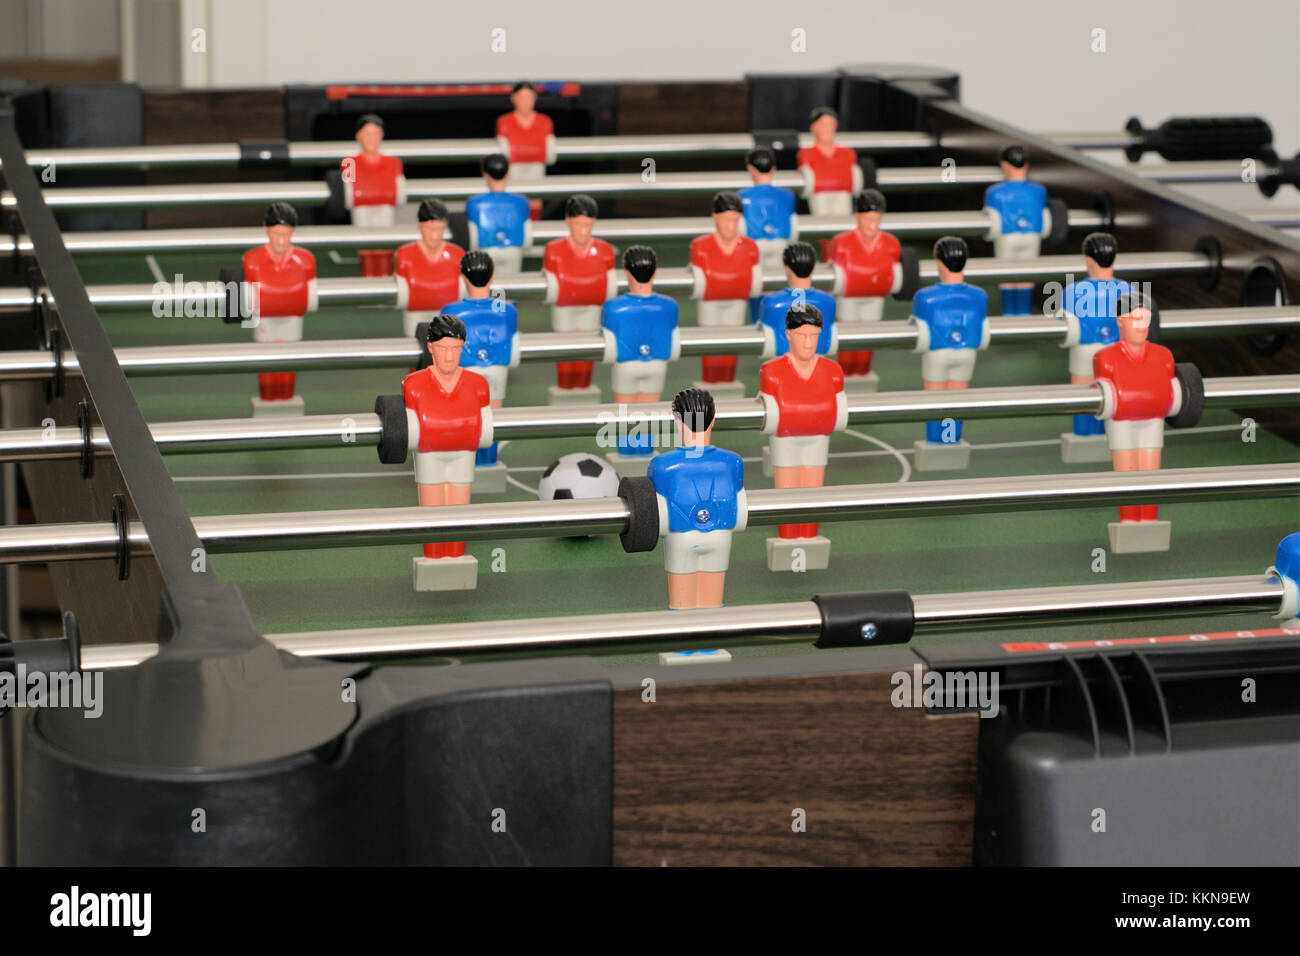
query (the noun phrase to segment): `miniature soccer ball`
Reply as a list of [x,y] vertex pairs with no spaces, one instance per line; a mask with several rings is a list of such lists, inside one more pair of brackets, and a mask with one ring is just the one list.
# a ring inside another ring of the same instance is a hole
[[619,476],[609,462],[602,457],[587,453],[571,453],[563,456],[551,464],[542,475],[538,490],[539,498],[543,500],[570,499],[590,499],[616,496],[619,484]]

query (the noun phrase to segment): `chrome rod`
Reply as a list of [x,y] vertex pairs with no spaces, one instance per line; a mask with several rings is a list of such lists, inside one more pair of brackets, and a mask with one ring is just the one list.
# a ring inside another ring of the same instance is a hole
[[[1096,385],[1057,385],[855,394],[847,401],[849,425],[860,425],[927,420],[948,415],[965,419],[1095,414],[1100,410],[1100,393]],[[243,418],[152,423],[151,434],[163,453],[191,453],[357,446],[369,448],[379,443],[382,433],[381,421],[373,412],[258,419]],[[599,435],[603,429],[640,428],[671,440],[674,426],[669,403],[507,407],[493,410],[494,438],[512,440]],[[1300,374],[1205,379],[1205,406],[1243,408],[1300,404]],[[67,426],[0,429],[0,461],[79,459],[84,448],[79,427]],[[762,402],[757,398],[719,400],[716,407],[716,427],[720,430],[760,429],[765,421]],[[90,434],[92,452],[103,457],[113,453],[102,427],[94,425]]]
[[[1153,504],[1300,495],[1300,466],[1286,464],[990,478],[791,489],[757,489],[747,492],[749,526],[898,517],[984,514],[1097,506],[1139,500]],[[456,506],[382,508],[195,517],[193,523],[201,541],[213,553],[293,550],[312,547],[352,547],[419,544],[424,542],[623,533],[631,514],[621,498],[567,500],[499,502]],[[0,564],[104,558],[115,555],[118,538],[111,522],[68,525],[54,524],[0,529]],[[128,528],[131,547],[147,547],[147,535],[137,521]]]
[[[174,280],[153,283],[87,286],[87,294],[97,311],[148,310],[161,319],[177,320],[222,317],[226,309],[227,289],[218,281]],[[969,259],[964,274],[968,281],[1030,281],[1084,276],[1078,255],[1046,255],[1031,259],[985,257]],[[320,305],[395,305],[399,289],[395,277],[359,277],[318,278],[317,291]],[[1202,274],[1210,267],[1208,257],[1200,252],[1127,253],[1114,271],[1127,278]],[[493,285],[512,299],[538,299],[546,294],[546,280],[543,271],[504,275]],[[684,296],[690,294],[695,281],[690,268],[661,269],[654,278],[655,290]],[[0,288],[0,309],[23,311],[33,308],[33,293],[31,289]],[[831,289],[836,281],[833,267],[820,264],[811,275],[814,286]],[[932,282],[938,279],[937,265],[931,260],[919,262],[919,277]],[[763,276],[764,289],[784,288],[785,274],[770,272]],[[626,275],[618,276],[618,290],[627,290]]]
[[[457,655],[488,651],[515,651],[639,643],[689,643],[706,646],[740,638],[807,640],[820,634],[822,616],[812,600],[681,611],[651,611],[419,625],[275,633],[266,636],[278,649],[306,658],[373,658],[435,654]],[[1227,577],[922,595],[913,595],[916,635],[992,625],[1014,626],[1060,622],[1083,623],[1118,618],[1144,620],[1170,617],[1277,612],[1284,591],[1278,578],[1262,576]],[[158,645],[138,643],[82,647],[81,665],[88,670],[133,666],[157,653]]]

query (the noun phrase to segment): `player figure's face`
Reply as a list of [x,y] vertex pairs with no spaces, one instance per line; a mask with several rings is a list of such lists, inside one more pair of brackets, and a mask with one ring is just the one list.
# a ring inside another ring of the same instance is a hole
[[447,224],[445,220],[427,220],[419,223],[419,227],[423,243],[428,247],[436,248],[444,241],[445,231]]
[[444,376],[451,376],[458,367],[465,342],[460,338],[445,337],[437,341],[428,344],[428,349],[432,357],[434,367],[438,373]]
[[364,153],[369,154],[378,152],[384,137],[384,132],[379,126],[373,123],[368,123],[356,132],[356,140]]
[[1151,315],[1148,310],[1140,308],[1117,318],[1117,324],[1121,340],[1131,348],[1138,348],[1148,340]]
[[725,241],[730,241],[738,237],[740,222],[742,216],[741,212],[731,211],[725,211],[712,214],[718,236]]
[[861,212],[855,214],[856,222],[861,233],[868,239],[874,238],[879,232],[882,220],[882,213],[873,211],[871,212]]
[[537,95],[533,90],[523,88],[512,94],[510,98],[512,105],[517,112],[527,115],[533,113],[535,106]]
[[566,223],[571,239],[578,244],[584,245],[591,240],[595,221],[594,217],[580,215],[566,218]]
[[282,224],[267,227],[266,232],[268,239],[268,244],[275,258],[283,258],[289,251],[292,244],[292,236],[295,229],[291,226]]
[[816,355],[816,349],[821,329],[812,325],[804,325],[795,329],[786,331],[790,354],[797,360],[804,362],[811,360]]
[[825,114],[810,125],[810,131],[818,144],[828,144],[832,143],[837,132],[838,122],[836,118]]

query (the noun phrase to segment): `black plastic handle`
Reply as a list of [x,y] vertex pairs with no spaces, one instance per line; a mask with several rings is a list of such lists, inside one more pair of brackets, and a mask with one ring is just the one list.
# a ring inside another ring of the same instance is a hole
[[1124,150],[1130,162],[1137,162],[1145,152],[1152,151],[1169,161],[1239,160],[1246,158],[1272,156],[1272,129],[1266,121],[1258,117],[1177,117],[1169,119],[1155,129],[1145,129],[1138,117],[1131,117],[1124,128],[1138,140]]

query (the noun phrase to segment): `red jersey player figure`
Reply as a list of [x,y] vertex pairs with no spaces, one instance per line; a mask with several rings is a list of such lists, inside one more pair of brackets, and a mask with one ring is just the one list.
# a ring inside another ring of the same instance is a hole
[[[832,242],[832,260],[836,278],[837,322],[875,322],[881,320],[886,295],[901,290],[904,279],[900,262],[901,246],[896,237],[880,228],[886,205],[885,195],[874,189],[865,189],[854,198],[853,206],[857,228],[837,234]],[[846,388],[859,391],[875,391],[878,386],[878,376],[871,371],[872,350],[838,352],[838,359],[844,371]]]
[[[848,217],[852,211],[852,198],[863,188],[863,176],[854,149],[835,145],[835,138],[838,128],[838,114],[831,107],[818,107],[811,112],[809,129],[814,139],[814,145],[798,150],[797,164],[805,180],[804,196],[808,201],[812,216],[829,216]],[[829,257],[823,249],[823,259]]]
[[[820,487],[823,483],[831,432],[847,428],[847,402],[844,390],[844,377],[839,364],[816,353],[823,322],[822,314],[814,305],[790,308],[784,320],[790,351],[761,365],[759,394],[765,409],[763,433],[771,435],[770,444],[776,488]],[[768,569],[804,571],[828,567],[830,541],[818,535],[817,523],[779,526],[779,537],[767,539]]]
[[[725,191],[716,194],[711,202],[715,232],[695,238],[690,245],[690,264],[694,279],[692,297],[698,300],[697,319],[699,327],[740,327],[750,323],[749,300],[761,296],[763,275],[759,248],[754,240],[742,235],[740,228],[744,204],[737,192]],[[743,395],[743,385],[735,381],[738,356],[702,356],[702,384],[712,391]]]
[[[245,253],[242,262],[244,278],[252,290],[253,336],[256,342],[296,342],[302,339],[304,313],[317,308],[316,264],[312,253],[292,244],[292,235],[297,223],[296,211],[288,202],[276,201],[267,206],[264,217],[268,242]],[[259,373],[259,397],[252,399],[253,415],[302,415],[304,408],[303,398],[294,394],[296,375],[292,373]]]
[[[1186,398],[1176,375],[1172,353],[1165,347],[1147,341],[1151,316],[1150,302],[1141,292],[1127,291],[1120,294],[1115,305],[1120,341],[1099,351],[1093,358],[1093,372],[1102,392],[1102,408],[1098,417],[1105,421],[1107,438],[1115,471],[1159,470],[1161,463],[1165,418],[1178,413]],[[1171,523],[1158,520],[1158,505],[1121,506],[1120,522],[1108,524],[1111,547],[1117,554],[1169,550]]]
[[[553,124],[550,118],[534,111],[537,98],[536,87],[530,82],[515,83],[510,98],[513,108],[512,112],[500,115],[496,122],[496,135],[499,150],[507,156],[516,183],[537,182],[544,178],[547,167],[553,165],[556,159],[556,143]],[[540,218],[542,206],[539,200],[530,202],[530,210],[534,219]]]
[[[405,180],[402,159],[379,152],[384,136],[384,122],[377,114],[366,114],[357,119],[356,138],[361,153],[342,159],[341,170],[346,208],[350,211],[353,224],[359,226],[389,226],[394,224],[396,207],[405,202]],[[392,256],[388,250],[361,250],[359,254],[363,276],[384,276],[392,273]]]
[[443,306],[460,298],[462,290],[460,263],[465,251],[444,239],[449,213],[446,205],[438,199],[426,199],[420,204],[417,215],[421,238],[398,248],[396,252],[397,307],[403,309],[403,332],[408,337],[415,334],[417,325],[432,318]]
[[[469,503],[477,450],[491,445],[493,426],[489,383],[480,374],[459,365],[468,330],[459,318],[437,313],[429,320],[427,342],[432,361],[428,368],[406,375],[401,388],[407,419],[409,449],[413,451],[418,500],[421,506],[463,505]],[[423,556],[413,559],[413,583],[416,591],[470,589],[476,585],[477,559],[466,555],[464,542],[424,544]]]
[[[555,332],[599,332],[602,304],[617,293],[616,253],[610,244],[592,236],[598,212],[597,204],[590,196],[579,194],[567,199],[564,218],[570,235],[550,241],[544,249],[543,266],[547,287],[545,301],[552,305],[552,327]],[[557,385],[549,389],[552,402],[599,402],[600,389],[590,383],[594,362],[557,362]]]
[[668,581],[669,605],[672,610],[721,607],[733,533],[743,531],[747,523],[747,500],[743,484],[743,461],[736,453],[709,445],[715,417],[715,405],[710,392],[688,387],[673,398],[672,410],[682,445],[653,458],[646,472],[656,491]]

